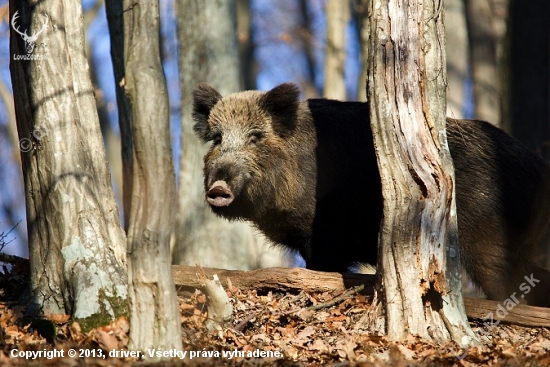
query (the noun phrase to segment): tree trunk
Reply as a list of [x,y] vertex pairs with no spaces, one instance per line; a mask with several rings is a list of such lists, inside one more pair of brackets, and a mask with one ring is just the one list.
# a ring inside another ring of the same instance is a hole
[[[100,127],[105,147],[107,160],[112,177],[113,189],[117,200],[123,199],[123,187],[122,164],[120,154],[121,149],[119,136],[113,129],[109,116],[108,107],[99,84],[100,77],[98,71],[90,42],[86,39],[86,48],[87,60],[89,67],[89,72],[96,99],[96,103]],[[90,23],[97,18],[97,7],[103,5],[102,2],[97,2],[94,7],[87,10],[84,15],[84,27],[86,31]]]
[[203,182],[203,159],[208,147],[197,138],[192,129],[194,122],[191,116],[192,108],[192,92],[200,82],[207,82],[214,86],[224,95],[239,91],[239,63],[235,18],[235,0],[231,0],[219,2],[209,1],[182,0],[175,3],[178,23],[178,37],[180,45],[180,72],[182,96],[182,118],[181,122],[182,136],[182,151],[180,165],[178,196],[178,212],[175,248],[173,250],[173,262],[183,264],[220,267],[230,269],[251,269],[260,266],[259,259],[267,249],[248,223],[232,222],[216,217],[206,203]]
[[505,6],[501,4],[507,0],[466,0],[465,4],[469,41],[471,74],[474,88],[475,110],[475,118],[490,122],[498,126],[501,125],[500,95],[501,91],[499,72],[502,49],[502,43],[505,32],[505,24],[504,20]]
[[349,1],[335,0],[328,0],[326,7],[327,28],[326,33],[325,59],[324,72],[325,77],[323,97],[332,99],[343,100],[347,100],[345,81],[346,42],[346,33],[347,27],[350,17],[350,6]]
[[458,119],[463,118],[463,112],[465,100],[465,92],[464,87],[468,72],[468,37],[466,25],[466,16],[463,0],[445,0],[444,5],[446,29],[447,77],[448,77],[447,88],[447,102],[446,115]]
[[371,124],[382,183],[384,202],[384,213],[381,225],[378,269],[379,282],[377,291],[381,293],[385,306],[388,338],[396,340],[403,339],[408,333],[441,341],[450,339],[462,346],[470,345],[476,339],[466,319],[461,291],[453,169],[445,134],[445,37],[440,2],[408,0],[393,1],[372,0],[369,10],[371,15],[369,68],[367,90]]
[[128,231],[129,265],[128,269],[131,324],[130,336],[131,348],[139,350],[159,348],[166,350],[174,349],[181,350],[180,315],[170,265],[170,238],[173,230],[175,206],[175,177],[173,165],[169,121],[169,105],[166,83],[160,59],[159,36],[159,18],[158,1],[143,1],[138,4],[131,0],[126,0],[124,16],[125,91],[130,103],[132,119],[132,134],[134,146],[133,187]]
[[132,193],[133,179],[133,148],[131,128],[131,119],[130,108],[128,100],[121,85],[124,77],[124,35],[123,12],[123,5],[121,1],[117,0],[106,0],[105,3],[111,43],[111,55],[114,72],[120,134],[122,165],[122,200],[124,220],[124,229],[128,229]]
[[[25,185],[31,272],[31,288],[33,303],[29,311],[41,311],[45,314],[70,314],[86,330],[104,324],[127,312],[127,280],[124,268],[126,243],[111,185],[86,58],[81,4],[77,2],[41,2],[31,8],[31,2],[11,0],[10,5],[11,20],[16,26],[11,28],[11,69],[19,137],[22,142],[22,165]],[[36,44],[24,43],[24,31],[36,37]]]

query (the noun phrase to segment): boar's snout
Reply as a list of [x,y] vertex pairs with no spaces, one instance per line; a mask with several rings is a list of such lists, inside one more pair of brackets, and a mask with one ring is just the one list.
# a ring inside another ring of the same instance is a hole
[[209,189],[206,194],[206,199],[209,204],[216,207],[222,207],[229,206],[233,201],[235,197],[233,193],[226,182],[221,180],[213,183]]

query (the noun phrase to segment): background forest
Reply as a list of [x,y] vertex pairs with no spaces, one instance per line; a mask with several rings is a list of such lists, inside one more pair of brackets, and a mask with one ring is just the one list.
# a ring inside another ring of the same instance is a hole
[[[200,168],[205,147],[191,132],[190,94],[199,82],[208,81],[224,94],[245,89],[269,89],[282,82],[293,81],[300,85],[303,98],[323,96],[336,99],[365,100],[363,50],[365,6],[364,0],[351,0],[349,9],[341,6],[342,1],[306,0],[243,0],[209,1],[194,9],[191,1],[161,1],[161,54],[170,100],[170,124],[179,203],[177,232],[172,240],[174,263],[193,264],[198,261],[205,266],[245,269],[293,263],[294,259],[286,258],[277,251],[263,246],[263,239],[245,224],[228,224],[214,217],[204,206]],[[547,158],[550,121],[548,104],[550,27],[543,15],[548,14],[550,5],[545,1],[513,2],[509,4],[507,0],[446,0],[444,4],[447,30],[448,115],[457,118],[480,118],[499,125]],[[15,227],[7,239],[12,241],[2,252],[28,257],[24,196],[9,70],[9,20],[6,1],[0,1],[0,233]],[[108,28],[103,1],[85,0],[83,4],[87,47],[91,78],[94,84],[99,116],[116,195],[122,217],[122,170],[118,116]],[[204,243],[217,244],[217,248],[207,248]],[[234,251],[237,243],[243,244],[239,251]],[[201,47],[208,51],[200,55]]]
[[[247,223],[225,221],[215,216],[204,201],[203,157],[208,147],[193,133],[192,93],[202,81],[210,84],[224,96],[244,89],[266,90],[289,80],[300,85],[301,97],[365,101],[368,88],[370,116],[375,147],[380,147],[380,110],[405,97],[407,107],[437,104],[439,111],[422,110],[418,117],[432,116],[434,125],[404,125],[394,128],[408,134],[405,148],[422,154],[414,162],[436,162],[441,158],[451,174],[450,156],[422,153],[437,134],[442,151],[447,150],[444,129],[445,91],[448,117],[485,119],[509,132],[546,159],[550,159],[550,3],[546,0],[442,0],[380,3],[368,0],[252,0],[102,1],[24,2],[12,0],[0,4],[0,260],[16,265],[4,268],[8,286],[20,263],[30,267],[30,295],[25,304],[24,314],[64,326],[62,334],[40,334],[50,342],[70,334],[77,340],[86,334],[106,352],[122,347],[132,350],[179,350],[202,338],[206,346],[216,337],[226,344],[261,348],[252,338],[273,332],[273,341],[295,360],[298,354],[277,341],[279,336],[294,339],[299,331],[317,362],[322,360],[325,330],[371,323],[360,287],[350,291],[359,309],[347,300],[328,319],[319,312],[319,331],[293,321],[309,323],[314,316],[297,312],[279,313],[272,293],[255,292],[262,271],[231,273],[235,281],[252,280],[254,289],[245,291],[228,281],[228,292],[245,303],[256,297],[274,310],[261,314],[275,316],[273,327],[263,327],[258,313],[238,304],[240,315],[229,328],[221,328],[233,315],[227,291],[217,283],[221,310],[216,310],[206,279],[201,279],[208,302],[206,317],[202,292],[191,293],[174,280],[192,281],[204,271],[172,264],[194,265],[226,271],[302,265],[300,259],[267,245],[267,240]],[[478,341],[467,320],[459,290],[459,256],[442,256],[459,243],[451,232],[422,225],[434,252],[418,252],[419,259],[451,266],[428,270],[431,275],[417,280],[412,276],[391,276],[382,262],[377,269],[385,278],[389,340],[400,340],[412,335],[440,341],[453,340],[460,348],[472,346]],[[370,334],[345,331],[344,344],[330,343],[340,358],[354,359],[356,351],[371,355]],[[312,297],[302,292],[288,303],[302,302],[301,311],[333,307],[338,293],[323,291]],[[383,158],[399,154],[378,151],[384,205],[391,201],[385,193],[412,189],[412,181],[405,182],[403,190],[393,190],[386,183],[399,180]],[[394,225],[383,215],[379,240],[383,260],[404,241],[387,241],[389,229],[400,228],[408,220],[397,220]],[[123,332],[116,345],[107,345],[92,333],[113,320]],[[447,174],[426,176],[441,193],[453,193],[453,177]],[[451,274],[447,289],[436,289],[437,298],[424,300],[423,284],[436,287],[442,274]],[[417,295],[414,307],[401,306],[388,288]],[[452,206],[440,211],[427,222],[437,225],[452,220],[456,213]],[[419,69],[390,76],[392,71],[374,71],[374,67],[394,64]],[[344,182],[357,182],[357,168],[365,166],[347,157],[339,161],[353,162],[350,176],[337,174]],[[400,32],[397,43],[387,42],[385,20],[391,20],[387,29]],[[407,200],[398,209],[383,210],[386,214],[413,208]],[[310,273],[302,269],[282,269],[283,274]],[[392,287],[389,280],[406,278],[408,282]],[[345,212],[344,207],[330,207],[331,215]],[[408,77],[422,77],[409,89]],[[484,150],[468,149],[475,156],[484,157]],[[319,276],[305,276],[303,283],[319,280]],[[396,264],[412,257],[401,252]],[[350,232],[336,224],[338,235]],[[519,194],[533,191],[520,184]],[[431,190],[427,196],[415,195],[431,203]],[[413,226],[409,240],[418,241]],[[458,358],[454,348],[445,358]],[[237,334],[251,338],[240,344]],[[357,245],[342,252],[346,254],[356,251]],[[329,239],[326,248],[342,238]],[[441,246],[449,232],[449,246]],[[5,319],[15,321],[10,309]],[[376,310],[376,296],[369,309]],[[302,208],[301,202],[287,207]],[[400,170],[411,172],[411,164]],[[29,262],[7,255],[29,258]]]

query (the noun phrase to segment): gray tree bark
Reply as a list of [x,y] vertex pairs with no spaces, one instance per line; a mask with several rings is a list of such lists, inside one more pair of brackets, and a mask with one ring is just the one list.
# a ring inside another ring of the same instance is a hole
[[411,334],[440,341],[451,339],[462,346],[468,346],[476,340],[466,318],[461,290],[453,169],[445,134],[445,38],[441,2],[434,1],[401,0],[397,1],[373,0],[369,7],[371,36],[367,86],[371,125],[382,182],[384,215],[381,223],[378,272],[378,290],[385,306],[387,334],[390,339],[402,339]]
[[[43,2],[13,1],[9,2],[12,24],[10,41],[11,69],[18,130],[22,151],[21,155],[25,187],[31,273],[31,290],[33,303],[29,311],[40,311],[44,314],[69,314],[86,330],[106,323],[127,312],[127,281],[125,269],[126,240],[119,219],[110,179],[84,47],[84,34],[81,4],[73,1]],[[34,46],[24,41],[24,31],[36,37]]]
[[325,76],[324,85],[323,97],[332,99],[343,100],[347,99],[345,83],[346,42],[346,33],[347,27],[350,17],[350,5],[349,1],[335,0],[328,0],[326,6],[326,15],[327,23],[325,53],[324,78]]
[[[192,92],[200,82],[207,82],[219,90],[223,96],[240,90],[238,46],[236,39],[235,0],[217,2],[211,1],[180,0],[175,5],[178,23],[178,36],[180,47],[180,66],[182,119],[181,123],[182,139],[178,195],[178,214],[175,246],[173,250],[173,263],[207,266],[215,266],[230,269],[251,269],[266,265],[274,266],[281,263],[279,255],[271,256],[274,250],[269,250],[263,243],[263,238],[254,233],[249,224],[241,222],[229,222],[214,215],[206,203],[203,182],[203,157],[208,147],[197,138],[192,129],[194,122],[191,117],[192,107]],[[262,263],[262,259],[275,259],[276,262]]]
[[[96,103],[101,132],[103,137],[107,160],[114,184],[113,187],[116,199],[123,199],[123,171],[120,153],[121,149],[120,136],[113,130],[109,116],[107,104],[103,96],[103,92],[99,85],[100,76],[98,74],[98,70],[96,66],[96,62],[93,56],[92,46],[87,38],[86,40],[86,48],[87,60],[89,67],[89,72],[96,99]],[[84,28],[86,33],[89,26],[97,17],[99,9],[98,8],[103,6],[103,1],[98,1],[93,7],[84,12]]]
[[167,88],[160,57],[159,36],[159,13],[157,0],[149,0],[136,3],[132,0],[125,0],[124,27],[125,80],[124,87],[131,108],[132,134],[134,146],[133,163],[133,185],[128,232],[129,264],[128,268],[130,313],[130,342],[131,348],[139,350],[161,348],[165,350],[182,349],[180,317],[175,288],[170,267],[170,238],[173,230],[175,206],[175,175],[173,166],[169,120],[169,106]]

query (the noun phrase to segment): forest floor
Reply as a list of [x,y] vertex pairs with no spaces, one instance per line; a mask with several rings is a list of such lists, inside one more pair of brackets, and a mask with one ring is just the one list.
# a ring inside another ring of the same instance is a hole
[[[550,366],[550,330],[546,328],[529,328],[513,325],[499,325],[488,327],[479,320],[470,320],[472,328],[481,339],[481,344],[466,351],[451,342],[444,345],[423,341],[412,336],[401,342],[389,342],[385,337],[372,334],[365,330],[365,314],[370,305],[369,297],[359,294],[353,294],[330,306],[324,305],[339,295],[326,293],[316,294],[287,294],[269,293],[261,295],[254,291],[246,291],[230,286],[227,292],[233,305],[233,321],[213,332],[206,331],[205,323],[207,319],[206,296],[198,290],[194,292],[178,292],[184,350],[169,361],[155,364],[147,361],[148,352],[156,354],[157,350],[144,351],[140,358],[127,354],[129,323],[124,317],[107,326],[83,333],[77,323],[71,322],[69,316],[57,316],[49,319],[31,320],[23,316],[24,308],[16,303],[28,280],[28,270],[15,267],[9,271],[5,268],[0,274],[0,366],[177,366],[182,365],[205,366],[231,365],[242,366],[426,366]],[[316,305],[320,305],[318,311],[312,308]]]

